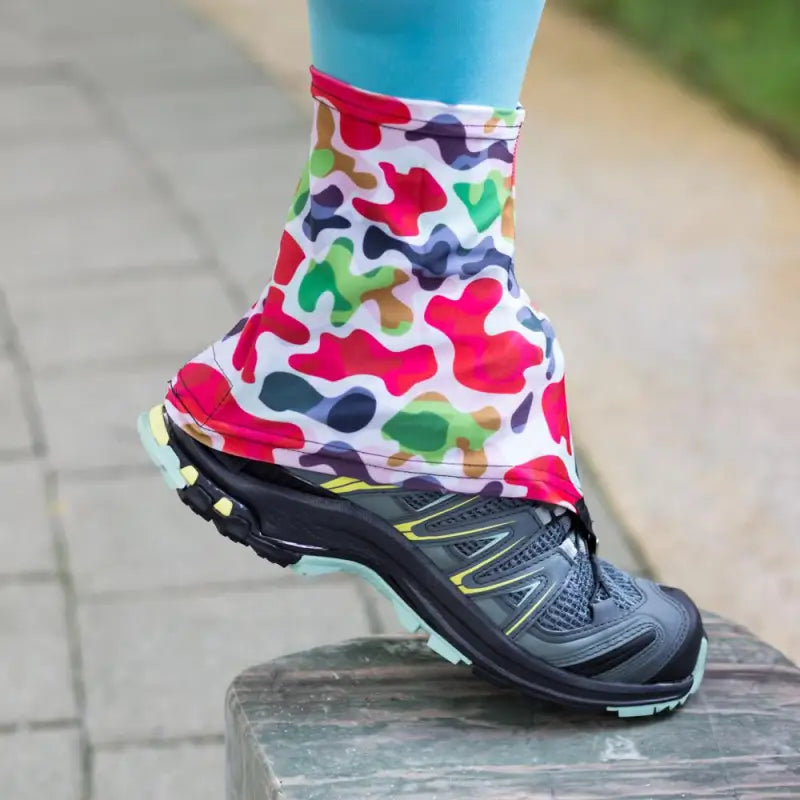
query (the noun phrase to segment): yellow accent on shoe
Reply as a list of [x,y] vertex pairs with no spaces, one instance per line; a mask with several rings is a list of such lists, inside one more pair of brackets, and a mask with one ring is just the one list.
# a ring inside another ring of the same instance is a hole
[[541,605],[544,600],[550,593],[553,589],[555,585],[551,585],[524,615],[505,631],[506,635],[509,635],[519,628]]
[[363,491],[377,489],[392,489],[396,488],[395,485],[385,485],[371,484],[359,481],[354,483],[333,488],[332,491],[338,494],[348,493],[356,491]]
[[411,533],[414,526],[455,510],[464,506],[474,501],[476,497],[469,497],[454,506],[448,506],[425,517],[407,522],[395,524],[395,528],[400,532],[406,534]]
[[151,431],[155,440],[159,446],[164,446],[168,444],[169,440],[169,436],[163,416],[164,409],[163,405],[156,405],[149,412],[148,418]]
[[331,480],[321,484],[321,488],[332,490],[345,485],[356,482],[358,480],[353,478],[347,477],[338,477]]
[[456,586],[460,586],[463,578],[470,574],[495,561],[515,547],[523,540],[518,539],[498,552],[479,563],[475,565],[471,566],[467,569],[450,577],[450,579]]
[[538,568],[503,581],[494,584],[477,587],[467,587],[459,585],[460,591],[465,594],[470,595],[482,593],[495,590],[511,584],[516,583],[535,575],[541,571]]
[[187,465],[180,469],[180,473],[184,478],[189,486],[191,486],[195,484],[198,478],[199,474],[197,469],[191,465]]
[[508,522],[503,522],[495,523],[481,527],[442,534],[419,536],[412,531],[404,532],[405,537],[412,541],[431,541],[454,538],[497,529],[507,526]]
[[223,497],[218,500],[213,506],[216,511],[223,516],[230,516],[233,508],[233,503],[229,498]]

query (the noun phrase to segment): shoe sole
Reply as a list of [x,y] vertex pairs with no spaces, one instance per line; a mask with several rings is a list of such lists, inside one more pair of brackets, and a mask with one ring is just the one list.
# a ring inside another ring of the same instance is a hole
[[[391,602],[400,624],[408,632],[414,634],[427,633],[427,647],[450,663],[472,665],[473,661],[425,620],[373,569],[356,561],[327,556],[292,552],[275,539],[264,535],[254,516],[247,507],[202,474],[198,468],[179,456],[174,447],[165,421],[163,405],[158,405],[139,416],[138,431],[145,451],[161,473],[167,486],[177,491],[181,500],[202,518],[213,523],[219,532],[227,538],[249,547],[258,555],[279,566],[288,567],[299,575],[311,576],[340,572],[351,574],[363,579]],[[662,701],[600,706],[622,718],[643,717],[674,710],[684,704],[699,688],[703,677],[707,653],[707,639],[703,638],[692,676],[690,688],[679,696]],[[477,674],[493,683],[506,687],[517,685],[513,682],[474,664],[473,669]],[[530,694],[547,699],[553,698],[525,687],[518,687]],[[562,701],[567,705],[580,706],[578,702]],[[292,542],[292,549],[305,546]]]

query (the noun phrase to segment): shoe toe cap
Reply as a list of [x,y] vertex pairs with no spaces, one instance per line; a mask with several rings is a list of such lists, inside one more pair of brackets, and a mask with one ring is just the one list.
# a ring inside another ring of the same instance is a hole
[[694,670],[705,634],[700,613],[696,606],[686,593],[679,589],[667,586],[657,585],[655,589],[678,614],[680,622],[675,633],[671,638],[670,646],[665,655],[666,659],[653,676],[649,679],[647,683],[676,682],[688,678]]

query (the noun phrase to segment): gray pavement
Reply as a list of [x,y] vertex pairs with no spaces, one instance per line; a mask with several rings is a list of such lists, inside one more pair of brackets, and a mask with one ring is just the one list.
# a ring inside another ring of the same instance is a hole
[[[226,541],[188,512],[168,493],[140,450],[134,427],[136,414],[159,398],[173,369],[232,324],[267,280],[286,208],[306,149],[308,120],[227,38],[176,5],[157,0],[5,0],[0,9],[0,507],[0,679],[0,796],[5,800],[109,800],[223,797],[223,695],[228,682],[245,667],[291,651],[352,636],[398,629],[384,602],[346,577],[304,583]],[[602,502],[594,499],[609,554],[628,567],[638,565]]]

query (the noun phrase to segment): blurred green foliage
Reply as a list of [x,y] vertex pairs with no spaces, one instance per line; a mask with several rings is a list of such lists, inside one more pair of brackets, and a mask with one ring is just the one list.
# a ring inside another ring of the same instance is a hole
[[691,83],[712,94],[735,112],[755,122],[775,136],[796,155],[800,154],[800,0],[569,0],[570,4],[594,18],[618,29],[662,62],[681,74]]

